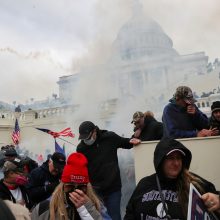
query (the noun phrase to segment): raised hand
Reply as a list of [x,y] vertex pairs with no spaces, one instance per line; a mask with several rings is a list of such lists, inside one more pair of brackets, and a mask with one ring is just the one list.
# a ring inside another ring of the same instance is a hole
[[69,192],[69,197],[71,201],[72,201],[76,208],[78,208],[82,206],[91,199],[89,199],[89,198],[82,190],[76,189],[76,190],[70,193]]

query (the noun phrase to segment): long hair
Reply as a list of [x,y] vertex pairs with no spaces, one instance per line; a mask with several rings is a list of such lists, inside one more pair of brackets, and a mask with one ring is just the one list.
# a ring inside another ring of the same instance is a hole
[[184,217],[186,218],[187,214],[188,205],[189,193],[190,183],[191,183],[201,192],[199,193],[204,193],[204,189],[202,185],[203,181],[201,179],[189,172],[189,170],[185,168],[184,167],[178,179],[177,184],[177,188],[178,198],[180,205],[181,205]]
[[[64,183],[61,182],[56,188],[52,195],[50,203],[50,220],[55,220],[56,218],[56,217],[60,220],[68,220],[68,214],[66,209],[66,205],[64,193]],[[86,194],[90,199],[98,211],[100,211],[101,207],[100,201],[96,194],[95,193],[90,183],[87,184],[87,189]]]

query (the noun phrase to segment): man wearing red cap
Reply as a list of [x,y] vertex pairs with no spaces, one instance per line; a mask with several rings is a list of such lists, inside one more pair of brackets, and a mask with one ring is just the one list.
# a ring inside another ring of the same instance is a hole
[[79,138],[81,141],[77,147],[77,152],[83,153],[87,157],[88,161],[88,167],[90,180],[93,187],[97,193],[103,200],[109,214],[113,220],[121,220],[120,208],[121,196],[121,182],[120,171],[118,163],[117,150],[119,148],[129,149],[136,145],[140,143],[140,140],[135,138],[131,139],[118,136],[116,133],[109,131],[105,130],[101,130],[90,121],[84,121],[79,127]]
[[86,158],[83,154],[77,153],[72,153],[68,158],[67,163],[64,168],[61,178],[61,182],[57,187],[50,200],[46,200],[37,205],[32,212],[31,217],[32,220],[45,220],[49,219],[53,220],[57,219],[70,220],[68,219],[77,220],[103,220],[101,213],[102,209],[101,203],[98,198],[94,192],[90,183],[89,184],[89,179],[87,166],[88,162]]

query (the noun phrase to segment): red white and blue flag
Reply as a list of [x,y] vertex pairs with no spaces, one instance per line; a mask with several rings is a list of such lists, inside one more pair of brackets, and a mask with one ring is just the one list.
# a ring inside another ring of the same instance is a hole
[[14,129],[12,133],[12,140],[15,145],[18,145],[20,141],[20,130],[17,118],[16,118],[15,122],[15,126]]
[[41,131],[45,132],[51,135],[55,138],[59,138],[57,137],[62,136],[70,137],[74,138],[75,136],[72,132],[70,128],[67,128],[59,132],[55,132],[48,129],[39,128],[35,128]]

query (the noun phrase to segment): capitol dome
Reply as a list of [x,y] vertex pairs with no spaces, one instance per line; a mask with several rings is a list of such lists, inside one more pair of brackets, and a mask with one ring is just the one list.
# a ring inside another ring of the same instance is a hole
[[133,8],[133,15],[131,19],[125,24],[120,29],[115,41],[113,45],[115,52],[120,54],[121,59],[128,60],[143,57],[153,57],[162,55],[173,56],[177,56],[178,54],[173,48],[173,42],[166,34],[158,23],[152,19],[144,15],[142,11],[142,7],[139,5],[135,7],[137,8]]

